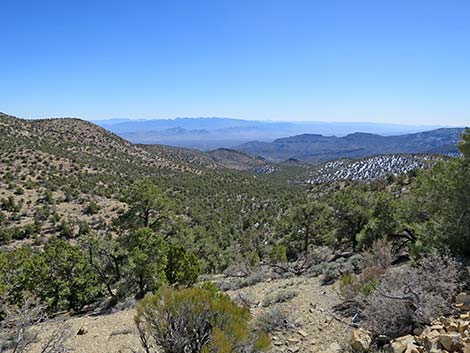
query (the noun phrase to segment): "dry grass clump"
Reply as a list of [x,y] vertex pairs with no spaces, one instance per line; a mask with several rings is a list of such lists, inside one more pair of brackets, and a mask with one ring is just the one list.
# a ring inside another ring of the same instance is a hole
[[256,284],[268,280],[272,276],[267,272],[259,268],[256,272],[252,272],[246,277],[239,278],[235,278],[231,277],[229,281],[223,281],[219,283],[219,286],[222,291],[235,290],[255,285]]
[[379,239],[373,243],[369,250],[363,253],[361,261],[361,272],[358,276],[353,273],[347,273],[340,278],[338,286],[338,291],[341,298],[346,301],[361,300],[363,296],[367,296],[373,292],[375,287],[380,283],[380,278],[387,270],[391,265],[394,257],[391,244],[385,240]]
[[[47,318],[45,307],[35,300],[30,297],[26,297],[19,305],[14,305],[4,301],[0,302],[0,315],[3,316],[0,322],[0,352],[5,352],[24,353],[29,352],[32,345],[38,341],[40,336],[44,331]],[[65,324],[61,324],[42,339],[42,341],[40,353],[65,353],[71,351],[67,344],[67,342],[71,335],[69,326]]]
[[298,295],[298,291],[287,289],[289,290],[282,290],[277,292],[271,293],[266,296],[262,302],[262,305],[266,307],[277,303],[285,302],[289,300],[290,300]]
[[364,320],[363,325],[377,335],[381,334],[390,337],[397,337],[409,333],[416,327],[429,323],[434,319],[440,316],[450,314],[453,310],[451,300],[460,289],[463,284],[460,265],[457,261],[448,255],[431,254],[422,258],[417,265],[408,265],[389,270],[381,279],[381,283],[375,289],[366,299],[366,304],[362,313]]
[[276,331],[284,331],[289,329],[295,326],[291,321],[287,314],[279,308],[275,307],[276,308],[271,308],[265,311],[258,316],[254,325],[262,331],[269,333]]

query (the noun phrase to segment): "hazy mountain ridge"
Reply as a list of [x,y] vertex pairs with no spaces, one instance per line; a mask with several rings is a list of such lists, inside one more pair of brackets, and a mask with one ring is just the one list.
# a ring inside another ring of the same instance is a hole
[[[108,173],[121,174],[130,168],[156,168],[163,171],[188,172],[194,174],[202,174],[212,170],[232,170],[245,171],[258,174],[270,174],[276,171],[287,172],[292,180],[300,180],[310,167],[303,165],[304,162],[332,160],[342,157],[356,158],[377,151],[393,154],[396,149],[414,148],[425,152],[429,151],[448,155],[456,153],[456,145],[461,129],[440,129],[416,134],[386,137],[367,133],[355,133],[342,137],[307,134],[277,139],[272,143],[254,142],[246,145],[262,146],[252,151],[243,151],[224,148],[203,152],[197,150],[159,145],[136,145],[94,124],[78,119],[59,119],[25,120],[2,114],[0,118],[0,129],[2,133],[4,145],[10,149],[14,146],[24,154],[33,153],[45,153],[54,158],[62,158],[64,165],[74,165],[80,162],[89,172],[96,173],[104,171]],[[223,121],[227,129],[233,129],[227,125],[238,122],[233,120],[217,119]],[[302,155],[291,155],[301,149]],[[346,169],[351,168],[349,164],[342,163]],[[256,154],[266,154],[267,159]],[[407,171],[410,169],[403,167],[399,170]],[[331,180],[322,176],[321,180]],[[205,119],[206,123],[214,119]],[[279,159],[271,158],[275,154]],[[407,160],[413,165],[413,161]]]
[[358,131],[365,131],[385,135],[393,135],[411,133],[436,128],[436,126],[418,126],[378,123],[308,122],[256,121],[226,118],[192,118],[158,119],[143,120],[119,119],[102,120],[93,122],[135,143],[156,144],[162,144],[180,147],[186,147],[204,150],[211,150],[219,148],[232,148],[243,143],[254,141],[270,142],[276,139],[291,136],[308,133],[342,136]]
[[318,134],[305,134],[278,139],[270,143],[255,141],[236,146],[235,149],[248,153],[259,155],[269,160],[278,161],[294,158],[304,162],[315,163],[320,163],[340,158],[360,158],[382,154],[415,153],[437,153],[449,155],[457,154],[457,145],[464,128],[442,128],[439,129],[411,134],[392,136],[383,136],[375,134],[358,132],[341,137],[333,136],[325,136]]

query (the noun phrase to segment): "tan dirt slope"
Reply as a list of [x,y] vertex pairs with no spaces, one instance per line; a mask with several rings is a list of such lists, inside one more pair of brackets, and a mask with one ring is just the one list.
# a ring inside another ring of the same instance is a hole
[[[238,299],[240,295],[256,305],[251,309],[254,319],[264,311],[277,307],[288,315],[290,321],[296,326],[283,332],[274,332],[271,352],[328,352],[329,348],[332,343],[347,341],[351,333],[351,327],[335,319],[331,314],[332,307],[340,302],[333,286],[321,286],[318,278],[294,277],[295,278],[273,280],[237,290],[228,292],[231,297]],[[107,315],[78,317],[65,320],[71,326],[72,336],[69,341],[69,345],[76,353],[113,353],[139,351],[140,347],[138,336],[133,323],[134,310],[130,309]],[[267,295],[286,290],[293,290],[297,292],[297,296],[285,302],[264,307],[260,304]],[[40,342],[32,348],[31,353],[39,352]],[[58,324],[50,323],[46,332],[50,332]],[[81,328],[86,328],[86,333],[82,335],[76,335]]]

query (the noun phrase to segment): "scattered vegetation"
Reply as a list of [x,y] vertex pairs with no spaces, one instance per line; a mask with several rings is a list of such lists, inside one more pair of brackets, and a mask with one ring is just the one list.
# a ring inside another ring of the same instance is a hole
[[294,290],[280,290],[280,291],[273,293],[267,295],[264,299],[262,303],[262,305],[266,307],[277,303],[281,303],[290,300],[298,295],[298,292]]
[[[8,308],[20,309],[28,297],[48,315],[64,310],[78,313],[91,309],[107,298],[113,304],[131,298],[142,299],[136,319],[144,348],[150,353],[157,346],[176,353],[196,335],[200,338],[191,352],[259,351],[270,343],[263,332],[282,328],[286,320],[280,312],[268,311],[258,331],[251,326],[249,310],[237,306],[211,285],[195,286],[200,275],[223,272],[236,278],[219,284],[223,291],[250,286],[275,276],[321,275],[323,284],[335,283],[344,301],[355,308],[357,318],[373,332],[391,337],[406,333],[451,310],[450,301],[463,283],[460,264],[470,258],[470,183],[470,131],[463,135],[460,145],[461,157],[437,162],[430,169],[366,183],[350,182],[302,185],[290,182],[300,170],[295,168],[265,175],[219,168],[214,164],[191,163],[192,158],[178,158],[184,151],[165,152],[165,147],[151,148],[133,145],[91,124],[76,119],[27,121],[0,115],[0,247],[0,293],[5,303],[0,314],[0,324],[5,325]],[[261,304],[265,307],[294,298],[296,291],[287,289],[267,295]],[[34,320],[24,325],[28,331]],[[168,324],[169,316],[177,321]]]
[[[37,342],[40,334],[44,332],[45,327],[43,322],[47,317],[44,307],[39,303],[30,297],[26,297],[20,305],[14,305],[4,302],[0,302],[0,312],[2,316],[0,323],[0,352],[6,352],[25,353],[30,351],[31,345]],[[71,351],[66,342],[71,335],[69,327],[65,324],[60,324],[58,327],[48,334],[41,345],[41,353],[65,353]]]
[[291,321],[286,313],[280,309],[276,307],[268,309],[258,316],[256,322],[256,326],[265,332],[270,333],[277,331],[287,330],[294,327],[293,323]]
[[374,285],[371,293],[367,297],[363,312],[365,326],[378,335],[385,335],[391,338],[407,334],[439,317],[450,313],[454,310],[452,306],[452,300],[465,283],[458,263],[448,255],[429,254],[419,260],[419,264],[406,266],[396,270],[391,270],[382,278],[379,285]]

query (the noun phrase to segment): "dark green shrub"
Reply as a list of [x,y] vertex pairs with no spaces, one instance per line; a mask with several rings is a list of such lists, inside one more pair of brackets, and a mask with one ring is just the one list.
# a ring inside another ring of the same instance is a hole
[[257,266],[260,262],[260,258],[258,254],[255,252],[250,252],[245,254],[245,258],[246,258],[250,266],[253,267]]
[[46,302],[51,310],[72,309],[77,311],[82,309],[86,305],[91,303],[102,295],[102,286],[91,266],[82,252],[77,247],[70,245],[67,241],[52,238],[45,244],[44,251],[36,254],[33,259],[31,274],[31,292]]
[[33,189],[35,187],[35,183],[30,179],[28,178],[25,183],[25,188],[29,190]]
[[97,214],[100,208],[96,202],[97,201],[90,201],[86,206],[84,209],[84,214],[88,215],[92,215]]
[[5,244],[9,242],[13,239],[13,233],[11,228],[0,228],[0,244]]
[[92,230],[90,226],[85,222],[82,221],[78,222],[79,229],[78,232],[78,236],[86,235],[90,233]]
[[288,241],[284,244],[288,246],[287,253],[287,257],[291,260],[297,259],[301,256],[308,256],[310,246],[315,244],[318,245],[324,243],[327,239],[326,235],[332,219],[331,210],[325,203],[308,198],[308,199],[292,208],[287,213],[284,220],[281,221],[281,231],[288,235]]
[[6,296],[5,299],[11,303],[18,303],[22,297],[22,293],[35,286],[32,285],[33,276],[31,272],[33,260],[33,255],[30,247],[22,247],[9,251],[4,251],[0,252],[0,296]]
[[187,252],[182,246],[176,245],[170,245],[168,255],[168,263],[165,271],[167,279],[170,284],[191,285],[196,282],[201,271],[201,267],[197,258],[194,254]]
[[166,283],[166,278],[165,271],[167,267],[168,257],[168,246],[161,236],[155,234],[153,230],[149,228],[142,228],[123,237],[121,241],[123,247],[127,253],[127,262],[123,269],[125,280],[122,284],[125,287],[120,290],[126,292],[133,291],[137,292],[137,297],[143,297],[147,292],[157,290],[161,285]]
[[0,212],[0,226],[4,225],[6,223],[7,219],[7,218],[3,212],[1,210]]
[[50,209],[48,204],[41,206],[36,208],[35,215],[35,219],[39,221],[46,221],[48,218],[50,214]]
[[52,191],[50,189],[46,189],[41,196],[40,201],[41,202],[45,204],[52,204],[54,203]]
[[384,193],[377,193],[374,198],[375,198],[372,212],[371,213],[371,218],[361,231],[356,236],[358,245],[363,248],[368,248],[376,241],[387,237],[396,234],[398,225],[394,215],[396,214],[395,204],[392,195]]
[[17,187],[15,190],[15,194],[18,195],[23,195],[25,191],[24,190],[22,187]]
[[370,211],[372,207],[371,195],[358,188],[350,187],[335,193],[329,202],[334,211],[333,214],[334,235],[335,241],[339,244],[346,244],[350,245],[355,249],[357,245],[357,241],[356,237],[370,220]]
[[13,196],[8,196],[8,198],[2,198],[0,201],[0,207],[4,210],[11,212],[17,212],[21,209],[21,205],[18,204],[15,200]]
[[138,306],[135,321],[144,349],[148,352],[155,352],[159,349],[166,353],[189,353],[256,352],[266,350],[270,344],[269,337],[262,333],[255,333],[250,324],[251,315],[248,309],[239,306],[226,295],[198,288],[173,289],[169,288],[162,288],[154,295],[147,295]]
[[468,198],[470,191],[470,157],[452,160],[438,164],[427,174],[422,175],[418,179],[414,190],[415,202],[420,213],[428,216],[416,227],[418,239],[425,248],[437,247],[450,249],[455,254],[470,257],[470,238],[468,230],[470,226],[470,216]]
[[30,238],[37,230],[36,225],[33,223],[26,225],[22,227],[14,227],[14,232],[12,235],[13,239],[18,240],[22,240],[28,238]]
[[270,253],[270,258],[271,262],[276,263],[286,263],[287,261],[287,249],[285,246],[281,245],[277,245],[272,248],[272,249]]
[[167,219],[169,204],[168,196],[164,193],[148,179],[143,179],[145,180],[136,181],[126,192],[125,200],[129,207],[127,211],[120,217],[117,223],[129,229],[148,228],[155,230],[161,225],[163,221]]
[[58,232],[60,237],[67,239],[70,239],[74,237],[73,227],[72,227],[68,221],[64,220],[63,219],[59,225],[57,225],[56,229]]

